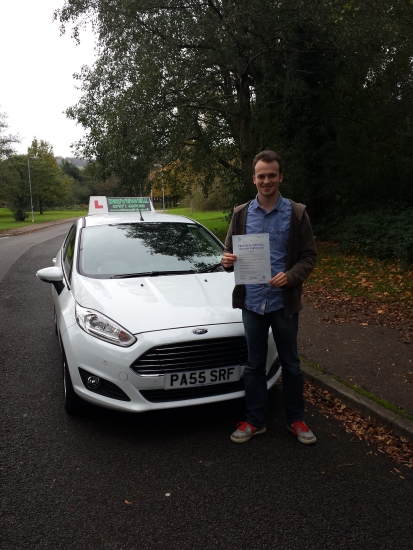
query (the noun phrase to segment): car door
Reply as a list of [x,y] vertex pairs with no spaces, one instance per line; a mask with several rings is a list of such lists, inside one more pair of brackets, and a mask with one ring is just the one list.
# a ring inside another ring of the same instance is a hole
[[76,241],[77,233],[77,227],[75,223],[69,231],[60,253],[60,259],[61,265],[64,275],[63,281],[64,287],[60,294],[53,290],[54,301],[56,313],[56,318],[59,332],[62,336],[67,328],[76,323],[75,314],[75,301],[72,293],[71,286],[73,271],[75,267]]

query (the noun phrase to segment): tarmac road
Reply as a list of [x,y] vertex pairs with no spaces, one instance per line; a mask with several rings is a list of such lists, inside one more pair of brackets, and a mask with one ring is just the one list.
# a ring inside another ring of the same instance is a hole
[[[9,236],[7,231],[0,232],[0,283],[13,265],[25,252],[35,245],[51,239],[57,236],[62,236],[61,241],[58,241],[57,247],[53,254],[57,252],[67,233],[73,222],[73,221],[61,223],[57,222],[47,224],[47,227],[33,227],[33,232],[30,233],[31,227],[25,227],[21,228],[22,234],[19,234],[15,229],[16,235]],[[50,258],[48,265],[52,265]]]
[[[12,264],[0,285],[0,352],[2,514],[1,549],[8,550],[51,548],[55,550],[157,548],[180,549],[364,549],[413,549],[413,471],[399,466],[353,435],[347,434],[334,419],[322,417],[313,406],[308,406],[308,421],[318,437],[317,445],[306,447],[285,431],[279,386],[272,389],[270,397],[271,414],[267,432],[242,445],[231,444],[229,435],[243,415],[242,403],[237,402],[148,414],[130,415],[94,408],[81,417],[68,417],[62,407],[62,378],[59,347],[54,332],[50,286],[35,279],[35,271],[50,264],[63,239],[61,235],[47,239],[31,246]],[[22,251],[25,235],[19,238]]]

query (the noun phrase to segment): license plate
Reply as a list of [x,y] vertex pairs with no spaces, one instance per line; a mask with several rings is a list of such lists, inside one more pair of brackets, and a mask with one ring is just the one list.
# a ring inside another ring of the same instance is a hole
[[226,383],[237,381],[240,379],[240,365],[229,367],[194,371],[190,371],[175,373],[167,373],[165,376],[165,382],[164,389],[181,389],[202,386]]

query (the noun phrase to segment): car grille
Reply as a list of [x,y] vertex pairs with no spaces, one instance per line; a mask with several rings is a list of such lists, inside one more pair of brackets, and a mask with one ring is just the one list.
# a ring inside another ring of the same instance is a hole
[[[188,387],[180,389],[169,389],[171,390],[158,389],[140,390],[141,395],[148,401],[155,403],[179,401],[201,398],[234,393],[244,390],[244,381],[242,377],[239,381],[229,383],[195,387]],[[267,380],[270,380],[277,372],[281,366],[278,356],[267,375]],[[199,369],[192,368],[192,370],[197,370]]]
[[152,348],[146,352],[131,365],[131,369],[138,374],[160,374],[208,369],[210,368],[229,367],[235,365],[242,365],[247,363],[247,346],[245,337],[233,337],[229,338],[205,339],[198,342],[191,341],[165,345]]
[[167,402],[178,401],[208,397],[219,395],[228,394],[245,390],[244,389],[244,382],[242,378],[240,381],[224,384],[219,384],[207,386],[202,386],[190,388],[166,390],[162,389],[152,390],[140,390],[141,395],[148,401],[153,402]]

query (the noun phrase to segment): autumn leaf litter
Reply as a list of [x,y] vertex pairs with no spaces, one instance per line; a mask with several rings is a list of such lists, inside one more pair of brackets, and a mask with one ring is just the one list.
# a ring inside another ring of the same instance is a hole
[[[337,398],[327,391],[317,388],[308,382],[306,382],[304,392],[306,400],[316,406],[319,411],[326,417],[333,417],[340,421],[347,433],[355,434],[359,440],[363,440],[375,446],[378,452],[389,455],[394,461],[409,468],[413,468],[413,442],[409,442],[403,438],[398,436],[389,428],[382,425],[374,419],[364,417],[358,412],[351,409],[345,405]],[[404,479],[400,471],[394,468],[403,480]]]
[[[408,345],[413,343],[413,311],[410,287],[405,289],[403,281],[408,282],[406,286],[411,285],[411,271],[403,276],[389,274],[391,278],[401,281],[397,294],[393,297],[386,292],[381,293],[377,291],[383,277],[383,265],[377,261],[354,256],[341,258],[348,266],[352,264],[358,272],[357,277],[353,278],[352,289],[346,285],[350,280],[347,273],[336,270],[338,264],[337,253],[333,251],[332,256],[325,258],[321,265],[319,263],[305,290],[305,299],[311,303],[313,308],[324,311],[323,321],[330,324],[357,323],[363,326],[374,324],[395,329],[399,334],[399,341]],[[341,422],[346,432],[354,434],[359,440],[363,440],[374,446],[377,451],[391,457],[396,463],[409,468],[413,468],[413,443],[397,435],[389,428],[382,425],[374,419],[368,418],[346,406],[332,394],[306,382],[305,387],[306,400],[316,406],[325,417],[333,417]],[[405,479],[401,471],[394,467],[391,473]],[[400,273],[398,265],[390,268],[390,273]],[[366,266],[371,267],[370,273],[366,273]],[[353,290],[356,285],[358,289],[355,296]],[[406,374],[413,377],[413,371]],[[329,254],[329,248],[325,247]]]

